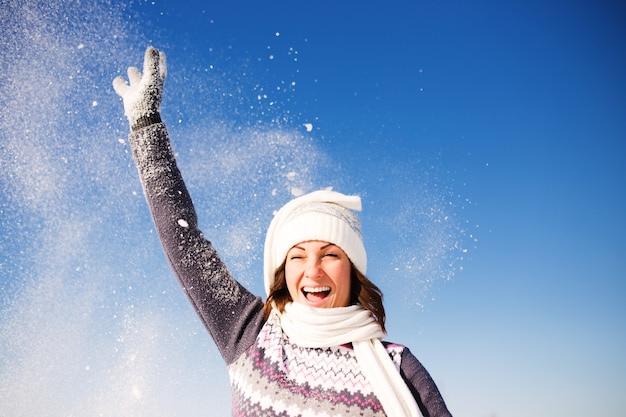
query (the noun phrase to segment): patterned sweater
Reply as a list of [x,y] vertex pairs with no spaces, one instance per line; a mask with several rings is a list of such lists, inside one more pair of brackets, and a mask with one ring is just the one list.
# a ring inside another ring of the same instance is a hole
[[[169,136],[164,124],[157,123],[130,133],[129,138],[146,197],[167,258],[185,293],[214,340],[228,368],[231,382],[233,416],[275,417],[300,416],[321,417],[340,416],[385,416],[384,411],[363,374],[350,345],[332,346],[325,348],[304,348],[291,343],[282,331],[277,314],[264,321],[262,300],[248,291],[233,278],[214,248],[198,228],[196,213],[172,152]],[[451,416],[434,382],[424,367],[405,346],[385,343],[386,348],[414,396],[424,417],[442,417]]]

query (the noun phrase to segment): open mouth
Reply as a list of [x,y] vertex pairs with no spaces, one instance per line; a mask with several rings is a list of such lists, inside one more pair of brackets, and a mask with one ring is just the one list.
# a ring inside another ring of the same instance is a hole
[[303,287],[302,292],[306,299],[310,301],[317,301],[325,299],[330,293],[331,289],[330,287]]

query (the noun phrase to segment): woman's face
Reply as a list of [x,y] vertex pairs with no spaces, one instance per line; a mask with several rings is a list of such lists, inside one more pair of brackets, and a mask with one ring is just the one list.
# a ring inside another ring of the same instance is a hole
[[307,241],[297,244],[288,251],[285,263],[285,277],[288,289],[293,301],[313,307],[323,308],[344,307],[349,305],[350,297],[351,263],[348,257],[342,249],[335,245],[324,241]]

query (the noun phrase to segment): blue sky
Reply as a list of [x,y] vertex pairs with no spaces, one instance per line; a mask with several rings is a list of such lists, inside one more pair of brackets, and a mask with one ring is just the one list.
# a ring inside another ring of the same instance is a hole
[[154,2],[48,5],[43,2],[13,2],[1,13],[1,139],[0,270],[2,277],[0,367],[0,403],[14,415],[122,414],[207,416],[228,415],[228,381],[218,353],[173,280],[156,239],[129,153],[121,104],[110,83],[130,65],[140,65],[148,43],[167,52],[169,72],[162,111],[207,236],[219,247],[239,279],[260,295],[262,238],[272,213],[298,189],[306,191],[328,186],[364,197],[363,223],[371,278],[384,289],[390,340],[408,345],[433,375],[455,417],[621,415],[625,413],[626,289],[626,144],[625,7],[617,2],[374,1],[358,2]]

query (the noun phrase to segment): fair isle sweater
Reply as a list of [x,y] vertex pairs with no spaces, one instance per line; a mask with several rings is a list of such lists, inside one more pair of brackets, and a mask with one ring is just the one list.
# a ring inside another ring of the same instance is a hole
[[[196,213],[173,154],[168,133],[164,124],[157,123],[130,133],[129,138],[147,201],[168,260],[185,293],[214,340],[228,368],[232,391],[232,416],[267,417],[307,416],[314,417],[347,416],[385,416],[384,410],[363,374],[350,345],[332,346],[325,348],[304,348],[290,342],[281,329],[279,316],[273,313],[266,322],[263,316],[263,303],[234,279],[212,245],[198,228]],[[442,417],[451,416],[434,382],[424,367],[407,348],[401,345],[385,343],[386,349],[411,391],[424,417]]]

